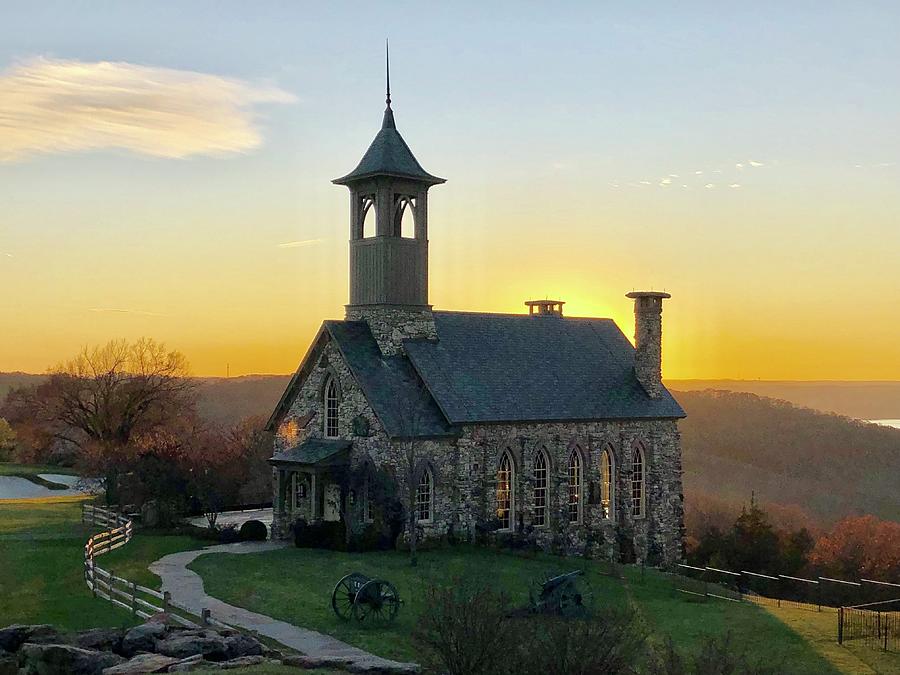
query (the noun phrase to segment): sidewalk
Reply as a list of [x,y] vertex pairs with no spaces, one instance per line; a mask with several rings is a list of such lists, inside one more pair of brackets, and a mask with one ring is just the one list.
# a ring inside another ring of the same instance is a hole
[[209,609],[213,618],[231,625],[259,633],[308,656],[333,662],[338,668],[352,662],[354,669],[376,669],[407,670],[414,673],[413,664],[406,664],[382,658],[321,633],[303,628],[223,602],[206,594],[201,577],[186,566],[201,555],[218,553],[245,554],[273,550],[288,545],[281,542],[243,542],[207,547],[203,549],[176,553],[165,556],[149,566],[149,570],[162,578],[162,591],[169,591],[174,605],[199,616],[204,608]]

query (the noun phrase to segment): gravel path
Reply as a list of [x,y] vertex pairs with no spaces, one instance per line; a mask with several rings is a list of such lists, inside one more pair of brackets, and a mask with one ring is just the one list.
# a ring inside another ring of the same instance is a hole
[[330,662],[337,667],[350,663],[358,669],[412,669],[413,664],[404,664],[379,657],[329,636],[312,630],[301,628],[280,620],[223,602],[206,594],[201,576],[186,568],[188,564],[201,555],[219,553],[246,554],[273,550],[288,545],[281,542],[245,542],[241,543],[212,546],[199,550],[181,552],[168,555],[149,565],[149,570],[162,578],[162,591],[170,591],[173,604],[199,616],[204,608],[208,608],[214,619],[264,635],[308,656],[323,660],[325,666]]

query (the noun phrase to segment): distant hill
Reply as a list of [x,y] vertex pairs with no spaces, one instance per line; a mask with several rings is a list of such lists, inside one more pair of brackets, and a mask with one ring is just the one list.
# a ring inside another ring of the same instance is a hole
[[707,390],[686,392],[672,391],[689,416],[679,424],[682,435],[684,454],[684,481],[686,498],[711,496],[729,502],[748,502],[752,490],[761,502],[774,502],[784,506],[797,505],[820,523],[826,523],[852,513],[870,513],[884,519],[900,521],[900,501],[897,490],[900,473],[900,430],[861,422],[837,415],[796,407],[789,403],[746,393]]
[[[680,423],[684,449],[684,485],[688,501],[724,504],[732,507],[748,502],[752,490],[763,503],[777,503],[787,512],[802,512],[822,525],[851,513],[867,513],[900,522],[900,502],[897,498],[897,478],[900,474],[900,430],[867,424],[834,414],[797,407],[788,402],[750,393],[710,390],[709,382],[668,382],[689,416]],[[256,375],[230,378],[201,378],[199,390],[201,414],[216,425],[230,425],[250,415],[269,416],[291,377],[287,375]],[[794,404],[811,405],[817,401],[863,418],[900,418],[893,396],[900,396],[900,383],[781,383],[721,382],[721,386],[760,387],[775,394],[784,391],[792,395]],[[19,373],[0,374],[0,398],[12,387],[38,383],[44,376]]]
[[767,397],[789,401],[797,405],[865,420],[878,419],[900,419],[900,382],[887,381],[863,382],[819,381],[706,380],[667,380],[666,385],[671,389],[679,391],[691,391],[712,389],[751,393]]
[[290,375],[252,375],[243,377],[225,378],[204,378],[199,389],[199,412],[207,419],[220,424],[232,424],[248,416],[255,415],[269,416],[283,393],[291,377]]

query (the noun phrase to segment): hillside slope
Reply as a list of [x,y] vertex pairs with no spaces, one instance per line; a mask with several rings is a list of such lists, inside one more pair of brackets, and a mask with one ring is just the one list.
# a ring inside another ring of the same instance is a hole
[[826,522],[854,513],[871,513],[881,518],[900,521],[900,500],[897,487],[900,474],[900,430],[860,422],[836,415],[795,407],[789,403],[745,393],[708,390],[673,393],[689,415],[680,425],[683,440],[685,493],[688,500],[693,496],[712,496],[729,501],[748,502],[751,491],[755,491],[760,501],[799,505],[819,521]]

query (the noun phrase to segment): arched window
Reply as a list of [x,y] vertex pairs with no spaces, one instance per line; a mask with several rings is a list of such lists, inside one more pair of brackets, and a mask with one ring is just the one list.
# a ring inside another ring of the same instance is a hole
[[582,476],[581,454],[576,448],[571,453],[569,457],[568,470],[568,515],[570,523],[578,523],[581,519]]
[[534,464],[533,489],[533,502],[534,506],[533,525],[538,526],[543,526],[547,524],[547,502],[548,480],[548,462],[545,450],[540,449],[535,453]]
[[407,196],[398,196],[395,203],[394,228],[394,236],[406,238],[415,238],[415,199]]
[[514,497],[513,493],[514,479],[514,470],[511,458],[508,451],[505,451],[501,457],[497,472],[496,503],[496,513],[501,525],[501,529],[511,529],[513,521],[512,516],[514,505]]
[[614,511],[614,461],[611,448],[607,446],[601,451],[600,462],[600,502],[602,519],[612,519]]
[[326,438],[337,438],[339,434],[338,425],[339,397],[337,385],[333,378],[329,377],[325,387],[324,406],[324,426],[323,433]]
[[376,233],[376,216],[374,204],[375,204],[374,197],[369,196],[363,198],[360,206],[361,232],[361,238],[367,238],[374,237]]
[[427,467],[422,471],[417,485],[415,505],[416,509],[416,520],[419,522],[428,522],[432,520],[433,500],[433,493],[432,486],[433,482],[431,472]]
[[632,462],[631,490],[632,512],[633,518],[640,518],[644,517],[645,511],[645,476],[646,466],[643,448],[640,444],[636,444],[633,449]]

